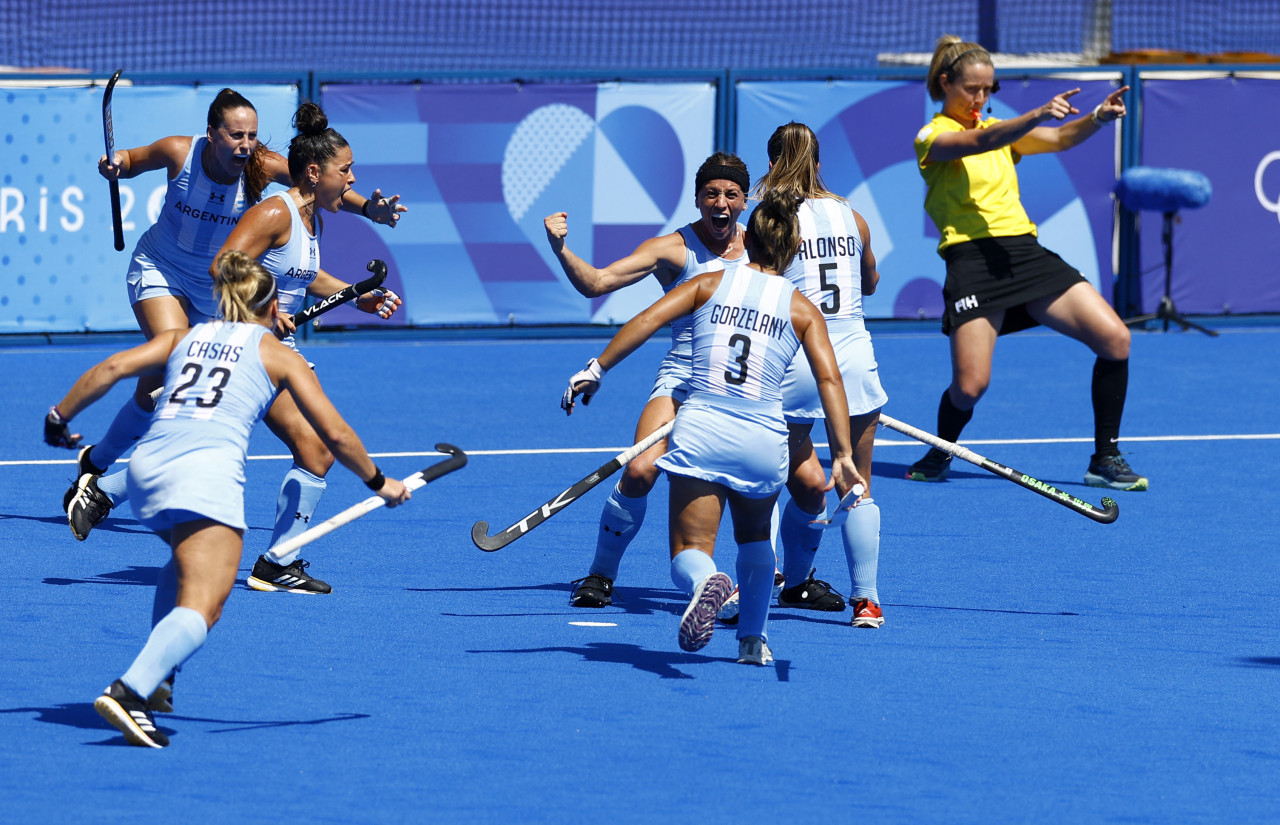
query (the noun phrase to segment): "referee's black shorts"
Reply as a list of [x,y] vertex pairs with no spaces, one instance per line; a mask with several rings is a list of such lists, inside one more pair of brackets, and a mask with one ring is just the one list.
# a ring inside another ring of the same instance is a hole
[[1004,311],[1004,320],[997,334],[1003,335],[1039,325],[1026,311],[1025,304],[1036,299],[1057,294],[1086,279],[1056,254],[1042,247],[1034,235],[977,239],[949,246],[942,252],[946,265],[946,281],[943,289],[944,303],[942,331],[946,334],[967,321]]

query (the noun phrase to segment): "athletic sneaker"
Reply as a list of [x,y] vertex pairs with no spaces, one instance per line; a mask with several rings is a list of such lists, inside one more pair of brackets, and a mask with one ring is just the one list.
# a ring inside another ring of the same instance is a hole
[[853,615],[850,626],[864,628],[879,628],[884,622],[883,614],[880,606],[875,602],[867,598],[857,598],[853,604]]
[[91,530],[105,519],[112,509],[112,502],[98,487],[96,475],[86,473],[81,475],[69,494],[69,498],[64,496],[68,520],[72,533],[78,541],[85,541]]
[[773,656],[770,649],[764,639],[758,636],[747,636],[739,640],[739,651],[737,663],[763,666],[773,661]]
[[173,713],[172,699],[175,674],[171,673],[156,689],[147,699],[147,708],[153,712],[166,713]]
[[696,588],[682,617],[679,629],[678,640],[681,649],[692,652],[702,649],[709,641],[713,633],[718,612],[730,595],[733,589],[732,581],[726,573],[716,572],[705,578]]
[[160,748],[168,746],[169,742],[168,737],[157,729],[152,714],[144,700],[117,679],[94,701],[94,708],[99,714],[122,733],[130,744],[143,747]]
[[844,610],[846,606],[844,598],[830,587],[829,583],[814,578],[816,567],[806,580],[795,586],[783,589],[778,597],[778,605],[786,607],[795,607],[822,611],[839,612]]
[[331,592],[332,588],[326,583],[309,575],[304,571],[310,564],[299,557],[288,566],[282,566],[271,561],[264,556],[259,556],[246,583],[250,588],[261,591],[277,591],[326,594]]
[[1092,455],[1088,470],[1083,479],[1088,486],[1103,487],[1125,491],[1146,491],[1148,487],[1148,479],[1134,472],[1124,458],[1120,454],[1105,456]]
[[949,472],[953,456],[945,451],[931,447],[925,456],[910,466],[905,477],[910,480],[930,482],[940,482],[946,479]]
[[576,585],[570,600],[571,606],[583,608],[600,608],[611,605],[612,601],[613,580],[598,574],[590,574],[584,578],[572,581],[571,585]]
[[717,617],[722,623],[732,626],[738,624],[740,607],[739,594],[739,589],[736,585],[729,597],[721,607],[718,613]]

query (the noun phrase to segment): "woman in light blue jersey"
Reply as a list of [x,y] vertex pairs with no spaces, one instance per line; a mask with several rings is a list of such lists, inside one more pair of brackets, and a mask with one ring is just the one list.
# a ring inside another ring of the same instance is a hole
[[[288,161],[258,141],[258,114],[250,101],[230,88],[220,90],[208,109],[206,134],[199,136],[167,136],[145,146],[121,150],[99,159],[98,172],[109,180],[132,178],[150,171],[166,170],[168,189],[156,223],[143,234],[134,250],[127,277],[130,301],[141,330],[148,340],[165,331],[181,330],[216,316],[217,302],[208,277],[211,262],[244,212],[260,200],[264,189],[272,183],[291,185]],[[159,388],[160,376],[145,376],[138,381],[133,399],[124,404],[101,442],[80,448],[76,479],[62,501],[74,536],[80,541],[127,496],[123,472],[98,479],[144,432],[155,403],[153,395]],[[398,203],[399,195],[384,199],[377,189],[369,200],[351,190],[343,195],[343,210],[361,213],[374,222],[394,226],[405,207]],[[59,446],[76,448],[81,440],[78,433]]]
[[[672,233],[644,241],[630,255],[598,269],[574,254],[565,243],[568,231],[567,213],[555,213],[544,219],[548,240],[572,286],[590,299],[620,290],[652,274],[666,293],[703,272],[730,270],[746,262],[743,227],[738,223],[750,185],[746,164],[732,154],[716,152],[705,160],[695,175],[695,203],[702,217]],[[668,449],[664,439],[627,464],[604,506],[595,553],[587,576],[574,582],[571,605],[596,609],[611,604],[613,586],[623,554],[643,522],[649,493],[660,474],[654,462]],[[672,324],[672,346],[659,367],[657,379],[636,427],[635,440],[640,441],[673,419],[687,394],[691,367],[691,321],[679,318]]]
[[[793,122],[777,128],[767,144],[771,168],[756,186],[761,197],[776,194],[799,201],[800,250],[783,275],[819,308],[836,353],[848,404],[847,425],[853,437],[857,472],[870,481],[873,444],[881,407],[886,403],[871,340],[864,323],[863,297],[874,293],[879,278],[866,221],[841,198],[828,190],[819,173],[819,144],[807,125]],[[814,521],[826,518],[825,476],[810,436],[814,423],[825,417],[829,434],[834,422],[824,413],[808,365],[799,360],[791,366],[783,386],[784,406],[788,423],[791,469],[787,485],[791,498],[778,519],[785,585],[778,597],[779,605],[820,610],[843,611],[846,603],[827,583],[813,578],[813,561],[824,529]],[[864,495],[841,529],[852,586],[853,627],[877,628],[884,622],[877,587],[881,515],[868,486]]]
[[710,641],[718,611],[734,589],[729,576],[717,571],[712,555],[724,506],[729,504],[738,548],[737,571],[740,593],[739,662],[762,665],[772,660],[766,628],[773,585],[774,557],[769,538],[773,504],[788,474],[787,435],[782,409],[782,385],[788,366],[801,348],[813,373],[823,409],[832,423],[832,485],[843,495],[864,481],[853,462],[844,389],[824,322],[815,306],[780,276],[797,250],[796,200],[781,196],[768,196],[752,214],[745,237],[751,262],[735,270],[702,274],[676,288],[625,325],[596,360],[571,378],[561,405],[571,414],[578,395],[586,402],[599,387],[603,373],[641,345],[660,327],[679,318],[692,317],[692,368],[687,399],[677,413],[668,451],[655,462],[669,477],[672,579],[691,596],[680,623],[678,640],[682,650],[699,650]]
[[[319,245],[323,227],[320,211],[338,212],[355,181],[352,150],[345,139],[330,127],[319,105],[304,102],[295,113],[294,122],[298,132],[289,145],[289,169],[293,184],[287,191],[268,198],[247,211],[225,242],[224,248],[238,250],[260,261],[276,279],[281,304],[275,333],[296,352],[292,315],[302,310],[307,295],[326,297],[349,285],[320,268]],[[264,418],[269,428],[290,448],[294,461],[281,486],[270,548],[306,529],[326,487],[325,476],[335,459],[290,396],[281,395]],[[330,593],[331,586],[305,572],[308,564],[294,553],[275,562],[261,555],[246,583],[256,590],[304,593]],[[357,308],[386,319],[401,305],[400,298],[388,289],[377,289],[356,298]]]
[[306,413],[333,454],[392,507],[411,497],[401,482],[383,477],[356,435],[327,398],[306,363],[269,333],[279,312],[275,280],[259,263],[235,251],[220,255],[216,263],[216,286],[223,320],[199,324],[189,330],[167,330],[140,346],[112,356],[85,373],[55,407],[66,431],[68,421],[126,378],[155,375],[165,380],[156,415],[134,452],[127,471],[131,499],[138,519],[171,546],[172,557],[159,576],[153,613],[160,617],[131,667],[96,699],[94,707],[134,745],[157,748],[168,745],[168,737],[156,727],[152,712],[171,708],[172,677],[177,668],[198,649],[217,620],[234,583],[242,551],[244,467],[250,433],[278,393],[291,397]]

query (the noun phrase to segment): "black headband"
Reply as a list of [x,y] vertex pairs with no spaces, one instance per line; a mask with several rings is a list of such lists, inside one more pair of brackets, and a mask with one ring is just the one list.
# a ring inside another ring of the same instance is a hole
[[[965,51],[951,60],[943,71],[949,76],[953,76],[953,71],[957,64],[964,58],[971,54],[980,53],[986,53],[986,50],[982,48],[973,48]],[[988,53],[988,60],[990,59]]]
[[695,188],[699,191],[706,182],[712,180],[728,180],[738,184],[744,192],[749,191],[749,176],[745,170],[731,166],[720,164],[705,164],[698,170],[695,181]]

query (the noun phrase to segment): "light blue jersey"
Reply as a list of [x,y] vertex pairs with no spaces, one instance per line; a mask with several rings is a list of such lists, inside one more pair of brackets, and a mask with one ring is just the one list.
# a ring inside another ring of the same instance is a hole
[[[840,199],[829,198],[809,198],[800,205],[797,216],[802,240],[797,254],[784,274],[823,314],[844,383],[850,415],[859,415],[879,409],[888,401],[880,382],[870,335],[866,330],[861,283],[863,243],[852,209]],[[803,355],[793,359],[783,383],[784,409],[788,421],[799,423],[825,417],[811,368]]]
[[190,150],[178,175],[168,182],[164,203],[157,221],[143,235],[137,245],[127,278],[131,303],[162,295],[183,297],[191,308],[192,324],[217,317],[218,310],[209,267],[248,205],[242,176],[230,184],[219,184],[204,174],[201,155],[209,140],[201,135],[192,138]]
[[677,413],[668,451],[655,462],[663,471],[718,483],[750,497],[763,497],[775,494],[785,481],[788,469],[787,433],[782,414],[780,383],[801,345],[792,324],[790,305],[796,290],[782,278],[743,266],[724,274],[714,295],[692,315],[693,324],[691,392]]
[[277,391],[261,360],[260,343],[269,330],[260,324],[218,322],[199,324],[190,330],[171,354],[166,365],[165,386],[146,434],[136,445],[128,470],[129,497],[138,520],[153,530],[165,531],[182,522],[204,517],[243,531],[243,504],[244,466],[251,431],[273,402]]
[[303,309],[306,298],[306,290],[315,281],[320,269],[319,244],[321,229],[320,219],[316,218],[316,231],[314,235],[308,232],[293,198],[289,191],[271,196],[281,199],[287,207],[291,220],[290,237],[282,247],[267,250],[259,261],[275,277],[279,294],[279,312],[294,315]]
[[[671,397],[678,402],[683,402],[689,392],[688,381],[692,373],[691,355],[692,351],[692,316],[687,316],[671,322],[672,345],[660,365],[654,387],[650,395],[650,400],[657,397]],[[702,273],[722,270],[731,271],[748,262],[748,257],[745,252],[737,258],[729,259],[718,256],[706,247],[689,224],[677,230],[685,242],[686,256],[683,269],[669,284],[663,285],[664,294]],[[741,234],[746,228],[737,223],[735,231]]]

